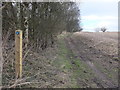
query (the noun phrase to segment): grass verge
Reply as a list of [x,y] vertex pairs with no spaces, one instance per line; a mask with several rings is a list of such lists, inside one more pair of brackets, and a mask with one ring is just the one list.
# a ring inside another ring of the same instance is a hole
[[71,49],[67,47],[66,44],[65,40],[66,36],[69,36],[69,34],[67,34],[59,36],[58,45],[57,59],[53,62],[53,66],[54,64],[58,69],[67,74],[69,74],[68,77],[69,81],[68,79],[69,82],[67,82],[69,86],[67,86],[65,87],[76,88],[91,87],[96,87],[95,83],[93,82],[92,81],[92,80],[94,76],[92,73],[92,71],[85,63],[75,56],[73,52],[70,50]]

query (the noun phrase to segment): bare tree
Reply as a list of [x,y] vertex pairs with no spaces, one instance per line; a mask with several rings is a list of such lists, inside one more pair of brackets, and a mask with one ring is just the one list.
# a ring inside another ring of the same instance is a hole
[[33,42],[36,46],[37,50],[40,46],[40,48],[44,49],[51,45],[49,44],[53,44],[57,35],[62,34],[60,33],[64,31],[71,32],[75,32],[80,30],[80,18],[79,20],[80,15],[80,11],[76,3],[74,2],[62,2],[64,3],[56,2],[51,3],[49,2],[24,2],[18,3],[20,2],[15,3],[11,2],[10,2],[6,5],[6,3],[3,3],[3,4],[7,6],[3,9],[3,14],[2,12],[3,18],[3,33],[5,37],[8,31],[11,31],[12,33],[10,39],[13,39],[14,37],[14,30],[19,29],[23,30],[24,36],[23,34],[23,39],[24,37],[25,41],[24,45],[27,45],[28,41],[28,37],[30,43]]
[[102,32],[106,32],[107,28],[103,27],[101,29]]

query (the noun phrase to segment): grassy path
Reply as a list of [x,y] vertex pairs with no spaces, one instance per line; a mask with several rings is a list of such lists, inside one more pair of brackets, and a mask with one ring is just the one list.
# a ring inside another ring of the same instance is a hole
[[83,62],[80,60],[79,59],[72,51],[67,45],[66,40],[65,41],[66,36],[60,36],[58,43],[58,49],[57,60],[54,61],[53,64],[54,65],[61,70],[66,77],[65,76],[66,80],[66,81],[63,82],[66,83],[62,86],[65,87],[76,88],[91,87],[97,87],[97,85],[93,82],[91,82],[91,78],[92,80],[94,76],[92,73],[92,70]]
[[[53,65],[57,65],[55,66],[60,69],[64,74],[65,72],[66,79],[65,84],[62,86],[66,87],[79,88],[84,88],[88,87],[93,88],[102,88],[113,87],[117,87],[116,74],[117,65],[116,67],[114,66],[118,63],[114,61],[113,60],[113,59],[102,53],[98,52],[98,50],[90,47],[89,45],[94,45],[94,43],[89,44],[89,42],[88,40],[92,38],[85,38],[84,38],[85,36],[78,35],[74,34],[63,34],[59,37],[58,42],[57,61],[56,59]],[[115,70],[113,67],[112,71],[113,69],[115,73],[112,73],[111,69],[107,68],[109,69],[107,70],[111,72],[104,73],[103,70],[106,70],[106,66],[102,65],[106,63],[104,62],[110,61],[115,62],[111,65],[112,64],[108,63],[105,65],[115,67]],[[105,46],[107,44],[101,44],[104,46],[107,48],[110,48],[107,46]],[[103,56],[100,58],[97,57],[101,55]],[[113,78],[109,78],[110,75]],[[107,50],[103,50],[101,51],[105,51]],[[97,39],[95,38],[93,38],[93,39]],[[97,63],[97,64],[95,63],[96,61]],[[100,68],[97,67],[100,66]],[[99,46],[98,48],[100,48]],[[111,48],[113,48],[112,46]],[[101,61],[102,60],[104,61]]]

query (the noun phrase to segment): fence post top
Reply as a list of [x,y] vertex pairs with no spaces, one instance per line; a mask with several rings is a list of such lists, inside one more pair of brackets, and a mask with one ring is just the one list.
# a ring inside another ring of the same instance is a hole
[[22,30],[17,30],[14,32],[22,32]]

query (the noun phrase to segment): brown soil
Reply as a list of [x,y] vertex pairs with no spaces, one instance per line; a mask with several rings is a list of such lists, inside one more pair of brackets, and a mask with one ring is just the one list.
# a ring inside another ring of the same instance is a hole
[[112,87],[118,87],[118,34],[116,33],[90,33],[81,32],[79,33],[75,33],[71,36],[67,38],[66,39],[67,44],[70,49],[75,53],[77,57],[88,65],[92,70],[95,76],[94,80],[93,80],[97,85],[99,87],[109,88]]

